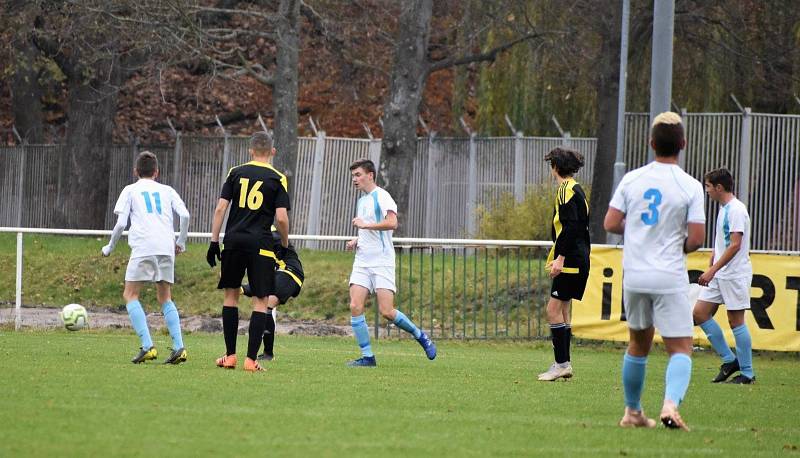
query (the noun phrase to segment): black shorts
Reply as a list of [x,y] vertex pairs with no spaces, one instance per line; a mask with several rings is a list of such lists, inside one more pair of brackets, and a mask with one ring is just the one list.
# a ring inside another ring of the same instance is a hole
[[264,298],[275,293],[275,281],[274,277],[275,263],[273,258],[253,252],[238,250],[224,249],[221,254],[221,277],[217,289],[229,288],[240,289],[246,271],[250,286],[255,297]]
[[564,270],[569,271],[577,268],[577,272],[572,272],[568,273],[563,271],[552,280],[551,291],[551,297],[564,301],[568,301],[574,299],[581,300],[585,290],[589,275],[589,264],[588,260],[576,262],[569,262],[569,258],[565,263]]
[[301,287],[291,276],[281,271],[275,271],[275,296],[278,297],[280,304],[285,304],[290,298],[295,297],[299,294]]

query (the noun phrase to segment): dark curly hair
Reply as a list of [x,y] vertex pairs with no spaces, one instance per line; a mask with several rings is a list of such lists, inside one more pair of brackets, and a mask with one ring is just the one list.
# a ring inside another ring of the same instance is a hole
[[544,160],[550,162],[551,167],[556,169],[557,173],[562,177],[569,177],[577,173],[580,168],[584,166],[584,158],[582,154],[574,150],[558,147],[556,147],[547,154],[544,158]]

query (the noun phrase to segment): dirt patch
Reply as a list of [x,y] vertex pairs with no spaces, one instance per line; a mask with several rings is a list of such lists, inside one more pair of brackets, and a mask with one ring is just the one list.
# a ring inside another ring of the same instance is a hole
[[[323,336],[345,336],[352,335],[351,327],[308,321],[294,321],[283,315],[279,314],[276,323],[276,334]],[[59,328],[63,326],[59,315],[60,309],[52,308],[36,308],[22,307],[21,312],[21,327],[26,328],[44,329],[51,328]],[[95,329],[112,328],[110,329],[130,328],[128,314],[109,311],[95,311],[89,310],[89,327]],[[222,325],[221,318],[202,316],[190,316],[181,318],[181,326],[184,331],[217,333],[222,333]],[[13,325],[15,321],[15,309],[2,307],[0,311],[0,325]],[[165,327],[163,316],[159,313],[152,313],[147,315],[147,320],[151,330],[158,330]],[[239,334],[246,334],[250,321],[241,319],[239,323]]]

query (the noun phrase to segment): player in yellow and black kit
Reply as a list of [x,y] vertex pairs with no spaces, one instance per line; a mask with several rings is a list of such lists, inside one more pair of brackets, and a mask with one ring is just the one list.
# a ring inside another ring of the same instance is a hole
[[554,206],[554,214],[552,228],[552,237],[554,244],[549,254],[547,262],[552,280],[551,297],[547,306],[547,315],[551,330],[555,361],[547,371],[539,375],[538,381],[551,381],[561,378],[569,378],[573,375],[569,352],[571,336],[570,316],[572,299],[582,299],[588,278],[590,262],[590,243],[588,225],[588,203],[585,193],[573,176],[584,164],[583,156],[578,152],[562,148],[556,148],[545,156],[545,160],[550,162],[552,174],[559,184]]
[[[303,266],[294,247],[291,242],[285,250],[276,249],[280,255],[277,261],[274,277],[275,285],[275,294],[269,296],[266,317],[266,327],[263,335],[264,353],[258,355],[258,359],[270,361],[274,358],[275,318],[275,311],[278,305],[283,305],[291,298],[299,295],[304,279]],[[242,284],[242,293],[249,297],[252,297],[252,290],[249,284]],[[280,243],[280,234],[273,228],[273,238],[277,247]]]
[[[288,212],[290,208],[286,177],[271,166],[271,161],[275,154],[271,135],[261,132],[251,135],[249,152],[253,160],[231,169],[223,186],[213,218],[211,242],[207,254],[207,261],[212,268],[221,259],[222,270],[218,288],[225,290],[222,317],[226,349],[226,354],[217,360],[217,366],[232,369],[236,367],[236,344],[238,329],[238,303],[242,281],[246,271],[253,294],[253,311],[250,318],[248,348],[244,366],[245,371],[258,371],[263,370],[256,360],[265,326],[268,297],[275,294],[274,275],[277,256],[275,250],[281,251],[288,247]],[[225,248],[220,255],[219,236],[225,214],[231,203],[224,239]],[[273,221],[281,237],[281,243],[274,247],[271,229]]]

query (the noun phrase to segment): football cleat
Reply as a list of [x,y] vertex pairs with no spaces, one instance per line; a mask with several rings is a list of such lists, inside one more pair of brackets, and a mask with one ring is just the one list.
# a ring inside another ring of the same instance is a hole
[[237,364],[237,358],[235,354],[230,355],[224,355],[216,360],[216,365],[219,367],[229,369],[235,369]]
[[665,401],[665,402],[660,415],[660,419],[666,428],[673,429],[680,429],[688,432],[690,429],[683,420],[678,411],[676,406],[671,401]]
[[573,372],[572,367],[570,362],[567,362],[562,365],[557,363],[553,363],[547,371],[543,373],[538,375],[538,381],[554,381],[560,378],[568,379],[573,376]]
[[435,359],[437,355],[437,349],[435,344],[429,337],[425,332],[421,332],[420,336],[417,340],[424,350],[428,359],[431,360]]
[[727,363],[723,363],[720,368],[718,375],[712,380],[712,383],[718,383],[723,382],[736,372],[740,370],[739,361],[735,359],[734,361]]
[[619,421],[619,426],[625,428],[653,428],[657,425],[656,420],[646,417],[643,411],[636,411],[626,407],[623,418]]
[[348,361],[347,366],[350,367],[373,367],[377,366],[376,360],[374,356],[364,356],[356,360]]
[[742,374],[740,374],[725,383],[734,384],[754,384],[756,380],[755,376],[751,378],[746,376]]
[[249,358],[246,358],[244,362],[244,366],[243,367],[244,371],[250,372],[254,372],[263,371],[265,370],[258,362]]
[[184,347],[173,351],[172,351],[168,358],[164,362],[164,364],[171,364],[176,365],[187,361],[187,353]]
[[149,360],[153,360],[157,359],[157,349],[153,346],[146,350],[140,347],[140,351],[136,357],[131,360],[133,364],[139,364]]
[[271,361],[274,359],[274,355],[263,353],[257,356],[257,360],[266,361]]

